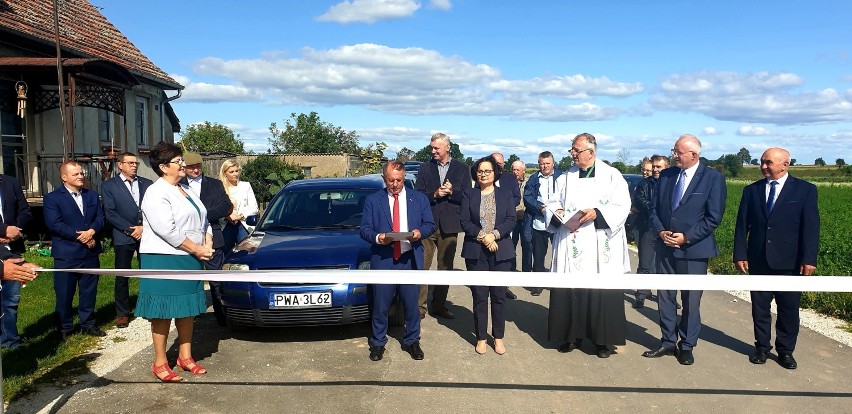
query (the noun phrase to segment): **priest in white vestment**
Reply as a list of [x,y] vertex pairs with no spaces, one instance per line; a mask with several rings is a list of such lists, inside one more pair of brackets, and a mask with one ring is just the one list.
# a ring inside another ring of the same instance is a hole
[[[631,200],[627,184],[619,171],[596,158],[596,140],[593,135],[585,133],[575,137],[570,151],[575,165],[557,179],[555,196],[547,204],[545,216],[549,231],[554,232],[552,272],[564,273],[566,277],[594,277],[598,274],[607,275],[629,273],[630,267],[624,224],[631,207]],[[548,340],[560,342],[559,352],[569,352],[581,346],[584,338],[594,343],[597,357],[606,358],[612,354],[614,346],[626,344],[626,322],[622,289],[573,289],[555,288],[551,290],[548,323]]]

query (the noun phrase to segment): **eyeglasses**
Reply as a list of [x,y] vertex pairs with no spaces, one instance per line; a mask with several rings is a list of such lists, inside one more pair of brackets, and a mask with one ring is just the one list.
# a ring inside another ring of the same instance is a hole
[[571,148],[569,151],[571,154],[578,155],[585,151],[591,151],[592,149],[593,148],[588,148],[580,150],[575,148]]
[[170,164],[185,165],[185,160],[182,158],[179,159],[167,162]]
[[676,149],[672,148],[671,151],[672,156],[682,157],[683,156],[690,153],[694,153],[694,151],[692,151],[678,152]]
[[120,163],[132,165],[138,165],[141,163],[137,162],[131,162],[121,161]]
[[489,175],[493,173],[495,171],[491,170],[480,170],[476,172],[478,176],[479,175]]

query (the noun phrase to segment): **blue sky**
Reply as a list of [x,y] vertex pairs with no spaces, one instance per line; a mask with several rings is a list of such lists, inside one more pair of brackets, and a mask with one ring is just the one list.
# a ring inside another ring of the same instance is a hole
[[497,150],[533,163],[539,151],[551,150],[558,160],[567,155],[572,136],[587,131],[598,137],[599,157],[613,161],[626,154],[632,163],[652,153],[667,153],[679,135],[692,132],[705,145],[702,154],[711,160],[746,147],[756,159],[768,146],[786,146],[800,164],[811,164],[819,156],[832,165],[837,157],[852,163],[852,24],[852,1],[654,1],[575,2],[571,0],[523,2],[470,0],[289,0],[267,1],[184,0],[161,1],[91,0],[145,55],[186,87],[181,98],[172,103],[184,127],[204,120],[228,125],[243,137],[249,150],[265,151],[270,122],[284,123],[291,113],[316,111],[323,120],[359,133],[361,145],[383,140],[390,158],[403,146],[415,151],[427,145],[432,132],[447,132],[466,156],[479,157]]

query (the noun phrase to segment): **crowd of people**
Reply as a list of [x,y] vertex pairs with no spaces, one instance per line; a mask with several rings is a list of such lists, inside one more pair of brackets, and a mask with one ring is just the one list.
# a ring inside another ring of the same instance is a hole
[[[587,132],[574,137],[569,150],[574,165],[566,171],[559,171],[549,150],[538,154],[538,169],[527,178],[525,164],[516,160],[505,170],[505,158],[499,152],[479,159],[471,167],[451,157],[449,136],[437,132],[430,140],[432,160],[421,164],[413,189],[406,189],[404,163],[390,160],[381,168],[386,187],[365,199],[360,235],[371,247],[371,268],[403,270],[453,270],[458,238],[462,237],[461,255],[467,270],[486,271],[556,272],[570,278],[630,272],[625,222],[632,211],[639,259],[637,274],[706,274],[709,259],[720,253],[713,235],[725,212],[727,190],[723,174],[700,162],[701,143],[694,135],[679,136],[669,156],[654,155],[641,165],[645,177],[631,193],[621,173],[598,158],[597,138]],[[116,268],[129,268],[135,253],[143,269],[221,269],[226,252],[252,231],[249,218],[259,212],[251,184],[240,180],[240,165],[230,160],[222,164],[218,179],[202,173],[202,156],[163,141],[149,152],[150,165],[159,178],[154,182],[138,175],[139,159],[131,152],[118,156],[119,174],[101,184],[100,193],[85,187],[82,166],[70,160],[60,166],[62,185],[44,197],[44,220],[51,233],[54,269],[99,268],[100,236],[107,222],[111,225]],[[808,276],[815,271],[819,231],[816,186],[789,175],[790,153],[781,148],[771,148],[762,154],[760,168],[765,178],[745,187],[736,220],[733,262],[742,273]],[[136,305],[130,303],[127,278],[115,278],[116,327],[127,327],[131,314],[150,320],[154,351],[153,374],[163,382],[183,381],[166,360],[166,341],[172,319],[177,327],[179,350],[176,366],[196,376],[208,372],[192,358],[193,319],[207,310],[203,281],[142,279]],[[623,292],[615,289],[553,289],[549,295],[548,336],[560,353],[571,352],[589,341],[599,358],[608,358],[627,340]],[[16,314],[20,286],[33,279],[37,266],[23,261],[21,231],[32,216],[17,180],[0,174],[0,270],[3,276],[0,339],[3,347],[19,347]],[[387,341],[389,307],[396,296],[403,303],[405,327],[402,348],[418,361],[426,356],[420,344],[420,325],[427,313],[437,318],[455,319],[446,303],[449,286],[373,285],[369,359],[381,361]],[[680,364],[692,365],[701,327],[700,304],[703,291],[682,291],[657,291],[661,345],[642,354],[649,359],[675,355]],[[798,333],[800,292],[752,292],[755,350],[749,361],[763,365],[772,349],[770,304],[774,299],[778,306],[775,347],[782,367],[796,369],[793,353]],[[98,275],[56,271],[54,275],[56,328],[63,339],[75,333],[104,337],[93,316]],[[499,355],[505,354],[506,301],[518,297],[505,286],[470,286],[475,353],[488,352],[490,310],[492,348]],[[216,322],[226,324],[216,282],[209,282]],[[632,307],[641,309],[652,296],[649,290],[638,290]],[[73,325],[72,303],[78,289],[78,327]],[[532,295],[540,295],[545,287],[527,287]],[[548,250],[553,252],[549,264],[545,260]]]

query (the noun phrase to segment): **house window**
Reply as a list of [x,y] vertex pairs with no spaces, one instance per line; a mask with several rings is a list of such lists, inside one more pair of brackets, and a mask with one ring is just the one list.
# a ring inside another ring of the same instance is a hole
[[101,142],[112,142],[111,125],[111,114],[108,110],[104,109],[99,109],[98,112],[99,137]]
[[303,167],[302,170],[303,170],[303,174],[305,178],[310,178],[311,176],[312,167]]
[[148,146],[148,98],[136,97],[136,108],[135,115],[136,127],[137,145],[143,147]]

